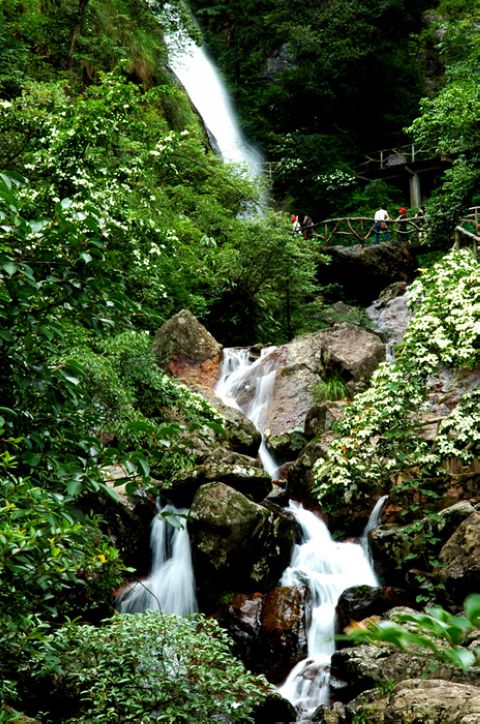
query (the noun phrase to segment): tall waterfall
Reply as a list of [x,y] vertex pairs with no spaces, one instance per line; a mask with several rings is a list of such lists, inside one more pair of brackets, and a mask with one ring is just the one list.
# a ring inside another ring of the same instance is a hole
[[278,466],[266,446],[263,434],[267,420],[268,407],[272,394],[278,361],[274,353],[277,347],[270,347],[262,350],[260,357],[254,360],[250,357],[249,350],[244,348],[228,348],[224,349],[221,374],[215,390],[216,395],[226,404],[241,410],[253,423],[262,436],[262,440],[259,453],[263,466],[267,473],[274,477]]
[[[229,96],[217,69],[208,56],[204,48],[198,46],[180,33],[165,38],[170,51],[169,63],[173,71],[182,84],[201,117],[214,145],[224,161],[242,164],[247,170],[251,177],[261,176],[261,154],[247,142],[240,128]],[[185,49],[180,54],[177,49],[179,45]]]
[[183,509],[178,509],[171,505],[167,505],[159,511],[152,523],[151,537],[152,559],[152,569],[149,577],[141,581],[134,582],[120,594],[117,603],[119,610],[124,613],[135,613],[147,610],[159,610],[167,614],[171,613],[183,615],[195,612],[197,608],[193,570],[188,532],[185,523],[178,529],[168,522],[168,516],[184,516],[187,511]]

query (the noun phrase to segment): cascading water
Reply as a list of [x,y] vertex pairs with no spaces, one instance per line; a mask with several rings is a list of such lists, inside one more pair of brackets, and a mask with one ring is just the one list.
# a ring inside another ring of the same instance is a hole
[[177,528],[168,522],[168,516],[183,516],[188,512],[184,509],[178,509],[170,504],[161,509],[152,522],[151,540],[152,556],[152,568],[150,576],[142,581],[134,582],[120,594],[117,604],[120,611],[124,613],[135,613],[150,610],[160,610],[164,613],[183,615],[195,612],[197,608],[194,577],[191,556],[190,543],[186,523]]
[[[291,563],[284,573],[280,582],[281,586],[307,586],[309,591],[310,609],[308,616],[309,625],[307,639],[308,656],[293,668],[279,692],[297,708],[299,722],[307,721],[319,705],[329,703],[329,669],[331,657],[335,649],[335,607],[342,592],[348,588],[363,585],[377,586],[378,582],[373,571],[368,550],[368,532],[377,526],[387,495],[378,501],[371,514],[360,543],[334,541],[322,520],[298,503],[290,501],[289,508],[302,530],[302,541],[294,547]],[[278,355],[273,354],[276,348],[267,348],[259,359],[252,360],[248,349],[224,349],[221,377],[216,388],[216,393],[224,403],[242,410],[256,425],[261,433],[267,419],[268,405],[278,363]],[[262,461],[267,471],[269,464],[275,472],[275,464],[262,442],[266,459],[261,455]]]
[[298,722],[308,719],[319,705],[328,703],[329,693],[329,670],[330,660],[335,648],[335,609],[337,601],[344,590],[353,586],[378,584],[362,545],[349,542],[335,542],[331,537],[326,525],[314,514],[297,503],[290,502],[290,508],[302,530],[302,541],[295,546],[290,565],[286,570],[280,582],[281,586],[307,586],[310,592],[311,608],[307,644],[308,657],[294,667],[279,691],[282,696],[290,701],[299,711]]
[[[264,468],[268,474],[274,477],[278,466],[266,446],[263,434],[267,420],[268,407],[272,394],[278,360],[274,353],[277,347],[271,347],[263,349],[260,356],[255,360],[250,357],[249,350],[244,348],[228,348],[224,349],[221,374],[219,381],[215,389],[215,393],[224,403],[242,411],[250,419],[261,434],[262,438],[259,455]],[[246,400],[243,404],[238,402],[243,396]]]
[[[257,150],[248,144],[241,131],[234,112],[232,104],[223,82],[215,66],[210,60],[204,48],[198,46],[181,32],[165,38],[167,45],[170,49],[169,63],[173,71],[182,84],[202,119],[214,147],[225,161],[239,163],[245,167],[252,178],[261,176],[262,157]],[[183,51],[178,52],[179,46]]]

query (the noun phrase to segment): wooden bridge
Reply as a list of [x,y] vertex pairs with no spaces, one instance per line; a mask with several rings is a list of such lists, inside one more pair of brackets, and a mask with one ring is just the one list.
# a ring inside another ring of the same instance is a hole
[[[358,243],[362,246],[373,237],[375,222],[371,217],[340,217],[323,220],[313,225],[314,236],[326,245],[337,239],[351,245]],[[459,219],[455,231],[455,239],[454,248],[459,248],[465,242],[472,243],[474,256],[478,259],[478,248],[480,241],[480,206],[470,207],[465,216]],[[409,217],[402,219],[394,219],[385,221],[390,237],[410,240],[411,244],[421,243],[423,238],[429,233],[424,217]],[[399,234],[399,226],[403,222],[406,226],[406,234]],[[385,232],[380,232],[381,239]]]

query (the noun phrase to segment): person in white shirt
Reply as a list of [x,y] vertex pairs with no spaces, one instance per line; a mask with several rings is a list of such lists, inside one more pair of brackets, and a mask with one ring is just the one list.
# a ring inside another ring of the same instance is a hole
[[386,223],[390,218],[387,210],[380,208],[375,212],[374,219],[375,222],[373,230],[374,237],[376,245],[380,243],[380,234],[384,233],[385,242],[390,240],[390,234]]

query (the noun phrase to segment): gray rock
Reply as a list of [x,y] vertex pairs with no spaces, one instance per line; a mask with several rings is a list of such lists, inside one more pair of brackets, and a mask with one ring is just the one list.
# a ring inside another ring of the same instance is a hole
[[475,512],[463,521],[452,536],[445,544],[440,551],[439,558],[443,566],[440,572],[440,576],[446,587],[448,593],[455,602],[461,603],[468,593],[480,591],[480,513]]
[[385,346],[378,336],[354,325],[342,323],[320,333],[320,368],[323,379],[338,374],[344,381],[368,382],[371,376],[380,363],[385,360]]
[[174,480],[171,488],[165,491],[165,495],[178,506],[189,507],[198,488],[206,483],[213,482],[222,482],[258,502],[264,499],[270,492],[272,488],[272,482],[270,477],[255,459],[223,448],[218,447],[209,451],[202,464],[183,474],[178,474]]
[[241,493],[220,482],[214,482],[201,486],[197,491],[190,510],[189,525],[195,574],[199,589],[198,593],[202,610],[216,606],[220,596],[234,592],[266,592],[275,586],[290,559],[295,533],[295,524],[292,516],[273,506],[266,508],[250,500]]

